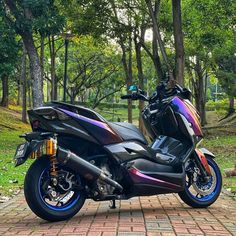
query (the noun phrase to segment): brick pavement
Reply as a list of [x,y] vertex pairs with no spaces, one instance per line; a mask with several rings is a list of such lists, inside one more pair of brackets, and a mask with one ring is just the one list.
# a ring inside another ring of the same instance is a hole
[[69,221],[52,223],[45,222],[34,215],[29,209],[26,204],[22,193],[8,202],[0,205],[0,235],[40,235],[53,236],[57,235],[64,236],[75,235],[98,236],[141,236],[145,235],[150,236],[168,236],[177,235],[181,236],[190,235],[236,235],[236,201],[223,194],[214,205],[207,209],[193,209],[187,206],[174,194],[148,197],[135,198],[121,202],[117,201],[118,208],[114,210],[108,208],[109,202],[100,202],[87,201],[81,211]]

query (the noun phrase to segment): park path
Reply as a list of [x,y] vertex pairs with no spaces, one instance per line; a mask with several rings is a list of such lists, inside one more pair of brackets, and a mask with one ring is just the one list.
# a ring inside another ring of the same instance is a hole
[[193,209],[187,206],[174,194],[135,198],[121,202],[117,201],[117,209],[113,210],[108,208],[110,202],[95,202],[88,200],[80,212],[69,221],[52,223],[45,222],[34,215],[29,209],[24,199],[23,193],[20,193],[17,197],[6,203],[0,205],[0,235],[42,235],[51,236],[59,235],[64,236],[75,235],[98,236],[138,236],[145,235],[149,236],[196,235],[236,235],[236,201],[228,196],[222,194],[216,203],[207,209]]

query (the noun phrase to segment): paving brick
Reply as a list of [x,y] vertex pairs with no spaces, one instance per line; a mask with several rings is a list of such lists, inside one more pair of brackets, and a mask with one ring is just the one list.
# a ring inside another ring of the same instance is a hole
[[33,214],[27,206],[22,193],[6,203],[0,205],[0,235],[24,235],[37,236],[41,235],[48,236],[54,235],[65,236],[75,235],[84,236],[170,236],[178,235],[178,236],[201,235],[215,235],[219,236],[236,235],[236,224],[235,220],[236,212],[236,201],[222,194],[215,204],[207,209],[193,209],[187,206],[174,194],[135,198],[125,201],[117,202],[117,209],[113,210],[109,209],[109,202],[95,202],[88,200],[78,214],[68,221],[49,223],[40,219]]

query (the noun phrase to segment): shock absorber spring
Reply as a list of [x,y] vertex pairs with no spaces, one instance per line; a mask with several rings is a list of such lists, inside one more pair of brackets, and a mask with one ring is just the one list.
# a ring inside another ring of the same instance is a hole
[[47,140],[46,143],[46,150],[47,154],[50,158],[50,176],[55,177],[59,176],[58,175],[58,162],[56,157],[57,145],[57,141],[58,140],[50,138],[52,139]]
[[56,156],[50,156],[50,173],[51,177],[57,177],[58,175],[58,162]]

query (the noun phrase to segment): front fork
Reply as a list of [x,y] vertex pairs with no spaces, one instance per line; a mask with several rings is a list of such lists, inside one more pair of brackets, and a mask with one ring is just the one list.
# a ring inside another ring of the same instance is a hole
[[194,155],[194,159],[196,163],[198,168],[199,168],[201,175],[205,181],[208,181],[211,176],[211,171],[206,157],[202,151],[198,149],[195,149]]

